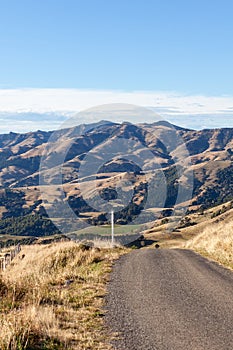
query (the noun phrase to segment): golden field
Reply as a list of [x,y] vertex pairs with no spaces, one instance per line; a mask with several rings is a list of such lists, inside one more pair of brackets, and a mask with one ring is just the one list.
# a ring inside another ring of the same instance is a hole
[[105,350],[110,349],[107,340],[102,318],[103,298],[106,292],[105,287],[113,261],[127,250],[119,247],[114,249],[108,247],[86,249],[86,247],[73,242],[60,242],[47,245],[39,245],[23,246],[21,252],[8,268],[0,276],[0,326],[1,330],[0,339],[0,350],[45,349],[100,349]]
[[203,231],[193,238],[186,243],[185,247],[196,251],[215,260],[220,263],[233,269],[233,221],[228,222],[222,221],[217,223],[213,223],[205,227]]

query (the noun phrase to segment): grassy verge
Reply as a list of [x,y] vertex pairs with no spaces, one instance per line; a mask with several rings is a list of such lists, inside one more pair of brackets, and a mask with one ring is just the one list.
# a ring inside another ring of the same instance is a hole
[[71,242],[60,242],[44,246],[40,245],[24,246],[19,256],[14,260],[12,264],[0,277],[0,350],[45,349],[81,349],[106,350],[110,348],[104,327],[102,316],[103,298],[106,292],[105,287],[113,261],[126,252],[125,248],[94,248],[87,250],[81,245]]
[[185,247],[197,251],[197,252],[210,258],[229,268],[233,269],[233,225],[231,222],[227,223],[220,222],[222,223],[213,224],[205,228],[202,233],[199,234],[185,244]]
[[[89,234],[106,235],[110,234],[111,232],[111,226],[109,225],[104,225],[100,226],[90,226],[81,230],[75,232],[79,235],[85,234],[85,235]],[[142,225],[116,225],[118,224],[114,225],[115,230],[115,234],[118,235],[133,233],[140,231]]]

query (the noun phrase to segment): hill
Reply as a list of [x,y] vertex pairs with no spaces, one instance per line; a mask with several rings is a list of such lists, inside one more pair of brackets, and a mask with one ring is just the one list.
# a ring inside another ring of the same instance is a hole
[[[210,258],[220,263],[233,269],[233,245],[232,222],[232,218],[231,221],[226,222],[225,220],[221,222],[212,225],[208,225],[204,230],[195,237],[188,242],[185,246],[186,248],[194,250],[201,254]],[[233,219],[233,211],[231,214]]]
[[[154,221],[159,218],[155,212],[159,208],[160,216],[165,217],[163,209],[173,209],[176,204],[179,178],[178,172],[179,162],[175,165],[174,160],[181,151],[182,144],[184,142],[190,156],[190,165],[182,169],[183,192],[190,191],[190,185],[187,180],[193,172],[193,191],[190,202],[184,204],[189,206],[189,212],[207,209],[233,199],[233,194],[231,190],[233,170],[233,129],[228,128],[196,131],[182,128],[163,122],[135,125],[128,123],[117,124],[103,121],[96,124],[83,125],[55,132],[55,136],[50,132],[39,131],[23,134],[12,133],[0,136],[0,234],[36,235],[55,234],[58,230],[46,217],[46,210],[51,209],[55,205],[54,214],[59,213],[57,220],[61,219],[63,215],[60,208],[61,200],[68,202],[75,213],[91,224],[100,224],[107,223],[109,219],[104,211],[98,212],[100,198],[107,202],[117,197],[117,182],[124,180],[126,184],[122,191],[122,196],[126,198],[131,194],[133,198],[125,208],[119,203],[120,212],[116,217],[116,222],[120,224],[130,223],[141,211],[144,216],[142,222]],[[160,169],[161,178],[167,189],[165,201],[161,193],[159,180],[154,189],[149,201],[147,183],[148,175],[155,168]],[[106,159],[106,145],[110,145],[112,140],[127,140],[124,145],[126,158]],[[91,153],[93,158],[93,164],[102,164],[91,176],[88,172],[80,173],[80,166],[84,158]],[[48,182],[45,186],[46,199],[42,201],[42,197],[39,187],[39,173],[46,177]],[[52,161],[50,169],[40,169],[41,156],[46,149],[48,159]],[[62,168],[63,186],[60,186],[58,179],[58,166],[63,154],[67,150],[64,160],[64,164]],[[25,229],[21,231],[22,221],[26,224]],[[142,159],[141,165],[136,164],[135,160]],[[80,191],[80,182],[83,182],[82,191]],[[72,232],[72,226],[66,229]],[[50,145],[48,150],[48,140],[50,140]],[[65,198],[61,199],[62,192]],[[91,206],[94,202],[96,207]]]
[[1,327],[0,346],[1,350],[36,349],[104,349],[110,349],[106,340],[107,335],[103,325],[102,315],[103,297],[106,293],[105,285],[110,267],[115,259],[127,250],[122,248],[92,248],[88,249],[83,245],[79,245],[73,242],[61,242],[44,245],[38,244],[27,246],[23,246],[21,251],[4,273],[0,274],[0,323]]

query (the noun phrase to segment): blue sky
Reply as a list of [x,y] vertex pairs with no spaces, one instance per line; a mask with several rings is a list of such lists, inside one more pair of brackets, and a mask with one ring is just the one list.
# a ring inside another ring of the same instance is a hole
[[[233,107],[233,46],[232,42],[233,34],[233,0],[130,0],[43,0],[39,1],[27,0],[0,0],[0,90],[15,89],[21,93],[22,89],[70,89],[100,91],[132,92],[136,91],[155,92],[155,102],[159,93],[172,94],[193,98],[193,96],[220,97],[232,98],[232,103],[223,104],[222,109]],[[0,107],[0,111],[14,110],[15,100],[11,99],[8,106]],[[164,108],[177,106],[164,102]],[[30,93],[28,109],[34,111],[30,103]],[[40,110],[46,109],[42,101],[40,106]],[[54,106],[55,110],[68,109]],[[27,110],[26,106],[21,109]]]

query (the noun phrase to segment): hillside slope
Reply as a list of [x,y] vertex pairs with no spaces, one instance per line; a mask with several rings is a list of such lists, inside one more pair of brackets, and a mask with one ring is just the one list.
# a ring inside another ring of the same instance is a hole
[[126,251],[125,249],[96,248],[88,249],[84,246],[71,242],[62,242],[45,245],[39,245],[23,246],[20,254],[14,259],[12,263],[0,277],[0,350],[38,349],[81,349],[104,350],[111,349],[108,345],[102,319],[103,296],[105,295],[105,284],[108,278],[108,273],[114,260]]
[[227,223],[224,221],[207,226],[202,232],[186,243],[185,247],[194,250],[219,262],[220,263],[233,269],[233,219]]
[[[100,198],[107,201],[117,198],[116,188],[118,183],[123,180],[127,183],[122,193],[123,197],[134,192],[130,203],[116,218],[121,224],[130,223],[139,212],[145,211],[146,221],[156,220],[154,208],[160,208],[161,216],[163,208],[173,208],[176,202],[177,194],[177,185],[180,180],[173,160],[180,151],[183,141],[190,155],[190,165],[183,170],[182,179],[185,192],[191,190],[188,181],[193,172],[193,194],[189,203],[185,203],[191,211],[208,208],[228,201],[233,199],[232,187],[233,171],[233,129],[219,129],[195,131],[173,126],[166,122],[134,125],[129,123],[115,124],[110,122],[102,121],[96,124],[82,125],[73,128],[56,131],[54,138],[51,132],[38,131],[33,133],[0,135],[0,216],[3,220],[0,227],[2,233],[19,231],[13,227],[19,227],[18,216],[29,216],[28,222],[32,222],[30,215],[35,214],[39,215],[38,227],[42,228],[42,235],[44,226],[51,226],[51,233],[55,233],[51,225],[44,221],[46,210],[55,207],[54,214],[58,213],[62,217],[61,207],[62,195],[77,215],[84,216],[90,224],[102,224],[108,221],[105,211],[99,213],[90,203],[96,203],[96,207],[100,207],[99,202]],[[151,196],[152,200],[148,204],[147,179],[148,175],[155,167],[160,171],[161,177],[165,176],[168,197],[164,200],[159,182],[154,188],[154,192]],[[112,141],[119,139],[128,141],[128,147],[124,153],[130,155],[130,159],[115,158],[106,160],[106,145],[110,145]],[[41,155],[48,147],[48,140],[52,137],[47,157],[52,160],[51,166],[45,173],[42,168],[40,174],[45,174],[49,184],[45,188],[46,197],[43,202],[39,187],[39,175]],[[94,173],[92,177],[85,174],[80,174],[79,170],[83,160],[91,151],[94,160],[102,165]],[[58,184],[58,167],[62,153],[68,149],[62,169],[63,187]],[[143,170],[131,160],[136,159],[142,159]],[[80,188],[80,180],[83,184],[81,192]],[[17,219],[11,222],[13,216]],[[22,236],[28,233],[22,232]],[[29,226],[28,231],[32,232]]]

